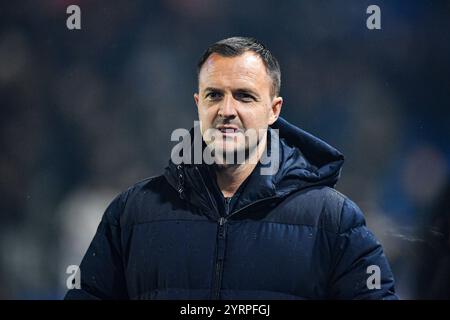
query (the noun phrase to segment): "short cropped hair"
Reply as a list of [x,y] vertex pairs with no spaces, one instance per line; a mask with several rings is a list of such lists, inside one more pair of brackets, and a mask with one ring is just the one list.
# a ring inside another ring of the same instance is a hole
[[260,42],[254,38],[244,37],[233,37],[221,40],[209,46],[203,54],[200,59],[197,66],[197,76],[199,76],[202,66],[211,54],[215,53],[225,57],[234,57],[239,56],[246,52],[251,51],[258,55],[262,60],[266,68],[267,74],[271,77],[272,83],[271,92],[272,96],[278,96],[280,91],[281,81],[281,73],[279,64],[277,60],[267,48]]

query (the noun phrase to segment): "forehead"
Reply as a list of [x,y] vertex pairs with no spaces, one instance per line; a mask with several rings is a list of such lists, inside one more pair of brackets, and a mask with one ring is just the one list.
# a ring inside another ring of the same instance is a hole
[[200,88],[208,86],[217,87],[225,87],[234,88],[242,86],[251,86],[256,89],[261,90],[269,89],[270,91],[271,80],[267,73],[266,68],[261,58],[256,54],[252,52],[246,52],[241,55],[234,57],[225,57],[215,53],[210,55],[203,65],[199,75],[199,84]]

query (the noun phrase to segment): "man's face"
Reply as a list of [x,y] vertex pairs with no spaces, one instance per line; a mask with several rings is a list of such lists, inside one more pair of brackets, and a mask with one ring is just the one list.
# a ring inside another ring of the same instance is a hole
[[[279,114],[282,103],[282,97],[271,97],[272,81],[266,70],[264,63],[259,56],[252,52],[245,52],[244,54],[234,57],[224,57],[214,53],[206,60],[199,74],[199,93],[193,96],[198,108],[199,119],[201,123],[201,131],[205,142],[217,152],[243,152],[247,150],[253,150],[261,139],[265,139],[268,126],[275,122]],[[245,135],[254,137],[255,132],[258,139],[245,139]]]

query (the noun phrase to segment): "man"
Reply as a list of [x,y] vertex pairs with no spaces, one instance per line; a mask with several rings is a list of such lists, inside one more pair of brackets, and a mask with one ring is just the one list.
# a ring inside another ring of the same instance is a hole
[[[194,95],[201,125],[190,131],[200,130],[203,138],[199,148],[194,138],[182,155],[190,155],[181,163],[174,163],[173,156],[164,174],[138,183],[117,197],[106,210],[97,232],[81,264],[81,289],[68,290],[67,299],[97,298],[102,299],[395,299],[394,280],[381,246],[366,226],[361,210],[351,201],[333,188],[339,177],[344,156],[337,150],[279,117],[283,101],[280,95],[280,69],[277,61],[261,43],[249,38],[234,37],[214,43],[205,52],[198,65],[199,92]],[[213,163],[189,161],[199,149],[210,151]],[[268,162],[263,163],[264,155],[269,155],[272,171],[264,173]],[[243,155],[244,161],[235,161],[234,156]]]

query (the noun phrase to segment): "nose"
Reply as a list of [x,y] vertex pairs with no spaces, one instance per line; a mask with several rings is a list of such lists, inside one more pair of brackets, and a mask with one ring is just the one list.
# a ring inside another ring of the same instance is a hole
[[218,112],[219,116],[223,117],[224,118],[235,118],[237,115],[235,105],[235,99],[230,95],[224,98],[221,104]]

